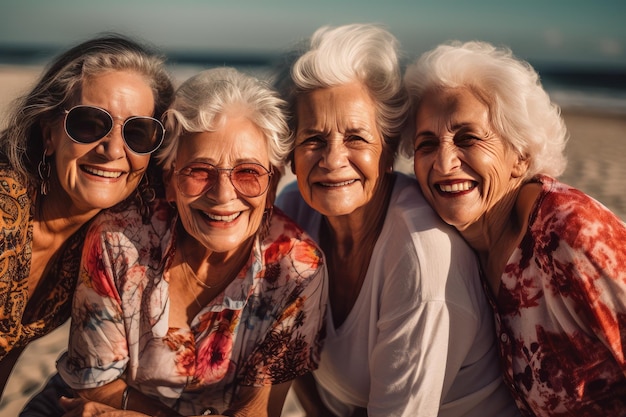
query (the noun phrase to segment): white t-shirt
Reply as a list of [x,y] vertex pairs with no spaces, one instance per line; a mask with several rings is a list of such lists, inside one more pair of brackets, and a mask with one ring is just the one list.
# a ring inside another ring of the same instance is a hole
[[[397,175],[385,221],[372,255],[363,285],[353,308],[339,329],[333,326],[331,305],[327,314],[327,337],[323,347],[319,369],[313,373],[326,406],[338,416],[349,416],[355,407],[367,408],[369,417],[464,416],[488,417],[520,416],[503,382],[496,345],[492,314],[481,285],[478,263],[473,252],[454,229],[442,222],[424,199],[416,181],[403,174]],[[285,188],[277,200],[277,205],[296,221],[318,242],[322,216],[307,205],[301,197],[296,184],[292,183]]]

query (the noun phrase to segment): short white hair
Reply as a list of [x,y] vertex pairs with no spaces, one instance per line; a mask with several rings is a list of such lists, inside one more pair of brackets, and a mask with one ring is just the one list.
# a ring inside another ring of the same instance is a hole
[[337,27],[324,26],[315,31],[310,40],[299,50],[289,56],[290,74],[284,74],[276,81],[280,91],[287,100],[290,112],[293,118],[291,128],[295,131],[297,123],[295,108],[297,97],[314,90],[343,85],[356,81],[362,83],[366,88],[376,107],[377,128],[392,152],[396,153],[405,119],[407,103],[405,92],[402,85],[402,72],[400,67],[399,44],[396,38],[388,31],[378,24],[350,24]]
[[569,136],[559,107],[552,102],[540,82],[538,74],[529,63],[514,57],[510,49],[503,47],[496,47],[488,43],[475,41],[463,43],[452,41],[423,54],[416,62],[408,67],[404,79],[411,106],[411,112],[403,138],[402,152],[412,157],[415,132],[415,113],[426,92],[452,88],[468,88],[488,106],[491,125],[512,148],[529,161],[529,168],[526,174],[527,179],[539,173],[556,177],[563,173],[567,164],[564,149]]
[[284,112],[285,102],[264,82],[229,67],[222,67],[203,71],[185,81],[177,90],[174,102],[166,112],[164,117],[167,134],[163,144],[158,153],[157,158],[165,170],[169,170],[176,157],[180,136],[186,133],[195,133],[213,131],[217,128],[216,119],[233,107],[243,108],[247,117],[262,131],[267,141],[270,164],[279,168],[283,167],[292,145],[288,138],[289,134],[286,118]]

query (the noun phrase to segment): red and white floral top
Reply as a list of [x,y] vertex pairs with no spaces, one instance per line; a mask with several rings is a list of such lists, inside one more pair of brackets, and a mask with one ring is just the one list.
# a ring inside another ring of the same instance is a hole
[[541,416],[610,417],[626,416],[626,225],[601,204],[579,191],[548,177],[541,176],[536,179],[542,184],[543,190],[532,211],[526,236],[507,262],[494,305],[499,342],[505,370],[505,377],[520,407],[525,408],[529,415]]
[[97,387],[121,378],[144,393],[160,400],[183,415],[198,415],[211,406],[223,412],[238,386],[261,386],[283,383],[317,368],[326,297],[326,271],[321,251],[299,227],[278,210],[274,210],[268,235],[262,241],[257,238],[247,263],[232,283],[193,319],[190,328],[168,328],[169,308],[168,284],[170,277],[169,270],[175,251],[176,214],[165,201],[158,201],[148,223],[134,207],[125,210],[104,212],[96,218],[86,238],[79,281],[74,299],[69,351],[59,361],[58,368],[63,379],[73,388]]

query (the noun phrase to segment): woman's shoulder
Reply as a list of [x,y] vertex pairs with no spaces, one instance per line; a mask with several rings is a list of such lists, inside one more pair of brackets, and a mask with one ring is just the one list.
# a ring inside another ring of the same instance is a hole
[[[392,271],[398,275],[407,275],[406,271],[415,270],[418,278],[404,282],[407,288],[414,288],[421,299],[448,299],[446,288],[452,282],[459,286],[459,292],[465,294],[460,288],[468,288],[473,293],[475,287],[479,287],[478,264],[474,252],[455,229],[441,220],[424,198],[415,178],[404,175],[398,175],[394,188],[394,194],[391,199],[385,223],[373,256],[375,262],[385,271]],[[389,280],[392,285],[397,285],[401,280]]]
[[22,196],[28,196],[27,184],[17,171],[10,166],[8,162],[0,159],[0,194],[14,198],[18,198]]
[[149,229],[159,234],[163,234],[168,230],[176,209],[169,205],[164,199],[156,199],[150,203],[144,206],[134,198],[130,198],[115,206],[101,211],[93,220],[90,227],[89,234],[106,232],[111,233],[122,232],[128,235],[139,235],[143,229]]
[[275,205],[285,214],[302,228],[308,232],[314,239],[317,239],[319,229],[322,217],[320,213],[311,208],[304,200],[298,188],[296,180],[284,187],[276,199]]
[[389,227],[401,230],[413,236],[445,236],[447,241],[450,236],[456,240],[460,239],[458,232],[451,226],[447,224],[441,219],[430,205],[425,198],[417,181],[414,177],[397,172],[394,188],[387,212],[385,221]]
[[[412,176],[401,173],[396,173],[392,194],[389,205],[388,210],[392,210],[406,212],[418,212],[421,214],[428,214],[429,219],[432,215],[436,214],[429,204],[426,200],[416,179]],[[438,218],[436,215],[431,218]]]
[[315,250],[319,250],[319,246],[309,234],[280,208],[274,206],[271,219],[269,232],[264,241],[265,246],[270,246],[278,244],[282,242],[288,242],[292,245],[304,245],[309,246]]
[[570,230],[605,225],[616,225],[623,228],[625,223],[600,202],[578,189],[547,176],[539,176],[534,180],[541,184],[542,189],[531,215],[530,223],[534,225],[550,223],[556,225],[560,225]]
[[4,235],[10,230],[14,231],[27,225],[31,218],[32,199],[27,187],[16,171],[10,167],[7,163],[0,163],[0,212],[3,216],[0,219]]
[[323,254],[317,243],[313,240],[311,236],[290,218],[279,208],[275,207],[272,214],[269,231],[262,241],[261,248],[265,264],[278,263],[286,263],[295,271],[299,274],[306,270],[316,270],[322,267],[323,263]]

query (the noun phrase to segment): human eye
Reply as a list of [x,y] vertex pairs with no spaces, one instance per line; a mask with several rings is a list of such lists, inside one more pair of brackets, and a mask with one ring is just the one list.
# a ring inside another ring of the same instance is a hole
[[352,134],[346,137],[346,142],[355,144],[362,143],[369,143],[369,142],[364,136],[356,134]]
[[432,136],[427,136],[421,135],[415,140],[414,145],[414,153],[427,153],[432,152],[438,147],[439,143],[436,137]]
[[240,176],[252,176],[257,177],[262,175],[267,172],[259,165],[253,164],[242,164],[237,166],[233,170],[233,174]]
[[479,136],[470,132],[459,132],[454,139],[455,144],[460,147],[469,147],[482,140]]
[[320,135],[309,135],[302,138],[296,146],[301,147],[313,149],[318,149],[324,147],[327,141]]
[[197,181],[205,181],[209,179],[215,175],[215,169],[211,169],[210,167],[195,166],[189,167],[183,170],[183,174],[188,176]]

